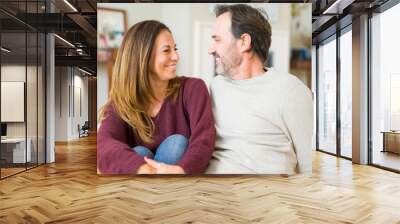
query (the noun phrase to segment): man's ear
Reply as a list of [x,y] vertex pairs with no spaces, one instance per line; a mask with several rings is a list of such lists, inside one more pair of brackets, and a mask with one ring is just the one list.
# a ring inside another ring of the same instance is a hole
[[243,33],[240,38],[240,48],[242,52],[252,51],[251,50],[251,36],[247,33]]

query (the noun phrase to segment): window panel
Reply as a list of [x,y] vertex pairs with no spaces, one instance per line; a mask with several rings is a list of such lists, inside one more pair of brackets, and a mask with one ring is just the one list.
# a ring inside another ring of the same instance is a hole
[[341,132],[340,130],[341,138],[341,148],[340,146],[341,155],[347,157],[352,158],[352,34],[351,30],[341,35],[340,40],[340,116],[341,126],[340,124]]
[[319,115],[318,134],[318,148],[321,150],[333,153],[336,153],[336,41],[332,39],[332,41],[320,46],[318,50],[319,63],[318,68],[318,87],[319,91],[318,96],[318,111]]
[[393,27],[398,27],[398,21],[400,21],[400,3],[384,12],[374,15],[371,20],[372,37],[371,38],[372,42],[371,57],[372,61],[371,86],[371,107],[372,109],[371,114],[372,126],[371,124],[372,142],[372,163],[378,165],[397,170],[400,170],[400,132],[394,132],[400,129],[400,69],[398,57],[398,52],[400,52],[400,46],[398,42],[400,38],[400,34],[397,29],[393,29]]

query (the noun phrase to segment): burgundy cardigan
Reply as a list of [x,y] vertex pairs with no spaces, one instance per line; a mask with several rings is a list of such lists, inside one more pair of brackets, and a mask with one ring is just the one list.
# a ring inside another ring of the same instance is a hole
[[135,153],[131,148],[140,145],[148,148],[155,153],[156,149],[165,138],[174,134],[181,134],[187,137],[189,141],[187,150],[181,159],[175,164],[182,167],[187,174],[197,174],[204,173],[214,150],[216,134],[211,106],[211,101],[205,83],[200,79],[194,78],[182,77],[182,84],[178,95],[175,102],[170,96],[166,98],[157,115],[153,120],[155,127],[153,138],[154,142],[150,144],[145,144],[127,123],[122,120],[111,104],[106,108],[102,122],[97,135],[97,165],[100,172],[106,174],[123,174],[136,173],[139,167],[145,163],[144,159]]

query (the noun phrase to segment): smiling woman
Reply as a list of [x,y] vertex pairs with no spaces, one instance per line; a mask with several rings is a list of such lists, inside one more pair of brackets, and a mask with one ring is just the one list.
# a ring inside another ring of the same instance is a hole
[[176,77],[176,67],[179,57],[175,43],[171,32],[165,29],[166,30],[162,30],[156,39],[155,46],[150,62],[151,65],[150,70],[152,74],[158,74],[150,76],[150,80],[155,84],[157,82],[161,84],[167,81]]
[[125,174],[129,173],[144,174],[191,174],[204,172],[213,153],[215,141],[215,130],[211,107],[211,103],[206,86],[202,80],[195,78],[177,77],[176,68],[179,58],[173,35],[167,26],[155,20],[147,20],[136,24],[130,28],[125,36],[117,55],[112,77],[111,87],[107,104],[102,108],[100,116],[101,124],[98,134],[98,173],[115,174]]

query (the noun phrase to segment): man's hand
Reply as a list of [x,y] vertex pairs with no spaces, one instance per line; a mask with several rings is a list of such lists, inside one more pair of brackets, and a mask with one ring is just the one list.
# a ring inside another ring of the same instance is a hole
[[138,170],[137,173],[138,174],[156,174],[156,169],[148,164],[146,164],[148,163],[141,165]]
[[185,171],[179,166],[175,165],[171,165],[155,161],[146,157],[144,159],[147,163],[148,165],[152,167],[156,170],[156,174],[185,174]]

